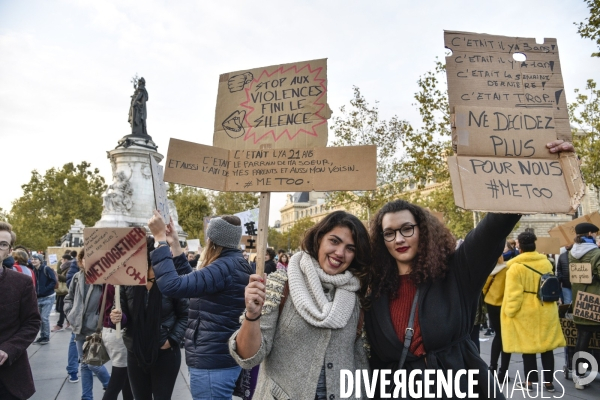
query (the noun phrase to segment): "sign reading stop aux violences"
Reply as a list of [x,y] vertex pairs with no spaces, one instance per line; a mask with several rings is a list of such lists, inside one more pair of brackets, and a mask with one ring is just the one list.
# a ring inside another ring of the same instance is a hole
[[136,285],[146,284],[147,268],[146,231],[142,228],[84,228],[85,256],[85,269],[86,283],[91,284]]

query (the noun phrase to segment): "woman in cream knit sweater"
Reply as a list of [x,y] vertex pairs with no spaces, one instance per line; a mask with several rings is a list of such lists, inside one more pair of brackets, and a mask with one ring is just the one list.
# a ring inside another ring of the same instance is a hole
[[281,270],[269,275],[266,284],[260,275],[251,275],[245,294],[246,308],[245,317],[239,331],[235,332],[230,339],[230,352],[239,365],[247,369],[262,362],[254,399],[286,398],[291,399],[321,399],[340,398],[340,370],[368,369],[365,343],[361,333],[359,291],[361,279],[364,275],[370,260],[368,234],[362,223],[355,216],[339,210],[329,215],[307,232],[302,244],[303,251],[296,254],[291,258],[287,271]]

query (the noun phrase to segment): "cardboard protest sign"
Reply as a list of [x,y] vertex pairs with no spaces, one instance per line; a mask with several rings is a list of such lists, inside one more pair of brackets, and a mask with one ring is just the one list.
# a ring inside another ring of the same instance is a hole
[[250,251],[256,250],[257,243],[257,237],[255,236],[246,235],[242,235],[241,239],[240,244],[243,245],[245,250]]
[[576,299],[574,299],[575,304],[574,311],[573,315],[582,318],[591,320],[596,322],[600,322],[600,295],[598,295],[581,291],[578,291]]
[[226,149],[259,149],[262,144],[269,144],[274,148],[292,148],[325,147],[327,143],[327,121],[332,113],[327,104],[327,72],[326,59],[321,59],[233,72],[221,74],[219,82],[213,142],[214,146]]
[[[542,159],[526,159],[468,156],[453,156],[448,158],[448,162],[456,205],[467,210],[524,213],[544,212],[549,213],[571,213],[576,208],[583,193],[583,183],[579,174],[578,161],[574,154],[567,154],[556,160]],[[577,190],[573,190],[573,184],[577,184]]]
[[240,218],[243,231],[243,235],[256,236],[257,234],[259,215],[259,208],[249,210],[234,214],[236,216]]
[[[543,44],[538,44],[534,38],[509,37],[466,32],[444,31],[445,46],[453,52],[446,59],[446,66],[450,107],[467,106],[514,108],[529,112],[533,110],[544,109],[552,111],[557,138],[571,141],[571,132],[568,120],[568,112],[557,43],[556,39],[546,37]],[[519,53],[525,57],[526,61],[518,61],[512,56]]]
[[592,267],[591,263],[569,263],[570,279],[570,283],[576,283],[591,284],[593,278],[592,271]]
[[168,200],[166,190],[166,186],[164,181],[163,172],[163,167],[158,164],[152,154],[149,155],[150,161],[150,166],[152,177],[154,191],[155,205],[156,209],[158,210],[166,224],[169,224],[170,220],[168,205]]
[[187,241],[187,245],[188,251],[195,252],[199,251],[200,249],[200,240],[198,239],[188,239]]
[[513,109],[490,107],[456,106],[452,115],[452,129],[457,145],[457,153],[461,155],[469,155],[507,157],[516,157],[558,159],[558,154],[550,153],[546,147],[547,143],[556,140],[556,128],[552,109]]
[[376,186],[376,146],[352,146],[348,147],[252,150],[227,150],[171,138],[166,162],[165,181],[221,191],[252,192],[322,191],[339,190],[374,190]]
[[[573,213],[586,191],[575,155],[551,154],[546,147],[547,143],[557,139],[570,140],[571,136],[556,39],[545,39],[544,44],[537,44],[535,40],[473,33],[444,31],[445,46],[453,52],[446,60],[453,145],[457,155],[448,159],[455,200],[459,207],[476,211],[543,213]],[[512,56],[518,53],[525,57],[526,61],[518,61]]]
[[560,254],[560,243],[557,238],[547,237],[538,237],[536,241],[536,251],[543,254]]
[[[562,330],[566,340],[566,345],[569,347],[574,347],[577,341],[577,331],[575,323],[571,320],[565,318],[561,318],[560,321]],[[593,332],[589,344],[590,349],[600,349],[600,332]]]
[[567,246],[574,243],[574,239],[576,236],[575,229],[576,225],[581,223],[588,222],[600,227],[600,214],[597,212],[593,212],[595,213],[588,214],[553,228],[548,232],[551,237],[555,237],[559,239],[561,246]]
[[85,268],[86,284],[102,284],[109,283],[115,285],[141,285],[146,284],[147,268],[148,268],[147,259],[146,234],[145,229],[139,227],[135,228],[84,228],[85,256]]

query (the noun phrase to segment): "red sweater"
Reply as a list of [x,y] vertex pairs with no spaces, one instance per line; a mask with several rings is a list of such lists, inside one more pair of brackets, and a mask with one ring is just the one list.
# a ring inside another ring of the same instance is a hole
[[[390,301],[389,305],[391,320],[397,335],[400,341],[404,342],[405,331],[408,325],[412,303],[417,289],[415,284],[409,279],[409,275],[400,275],[398,291],[398,297]],[[414,355],[419,356],[423,355],[425,351],[420,330],[418,307],[415,312],[414,326],[413,324],[414,334],[409,350]]]

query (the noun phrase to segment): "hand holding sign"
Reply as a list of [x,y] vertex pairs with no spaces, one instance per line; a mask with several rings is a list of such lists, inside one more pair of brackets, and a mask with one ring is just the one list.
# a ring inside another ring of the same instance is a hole
[[264,304],[266,296],[266,288],[265,284],[266,280],[266,273],[263,278],[262,276],[255,274],[250,275],[250,280],[245,290],[246,315],[252,319],[257,318],[261,313],[263,304]]
[[573,144],[570,142],[566,142],[563,140],[556,140],[547,144],[547,147],[551,153],[564,152],[574,152],[575,150]]
[[148,222],[148,226],[150,230],[156,241],[163,241],[167,240],[167,229],[164,221],[160,213],[156,210],[154,210],[154,214]]

